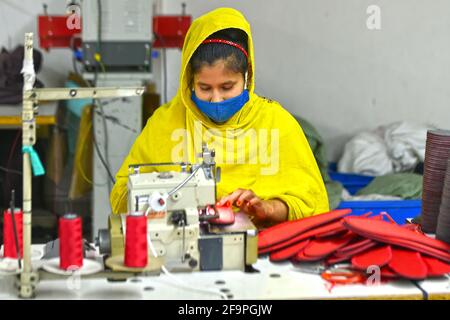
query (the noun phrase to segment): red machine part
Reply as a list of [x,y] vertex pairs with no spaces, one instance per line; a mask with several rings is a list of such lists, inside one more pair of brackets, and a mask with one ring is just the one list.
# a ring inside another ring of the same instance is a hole
[[192,17],[188,15],[163,15],[159,16],[153,16],[153,32],[155,36],[155,40],[153,44],[153,48],[182,48],[184,41],[184,39],[191,24]]
[[[51,48],[59,48],[80,47],[81,43],[81,39],[77,37],[72,39],[76,35],[81,33],[81,18],[76,25],[69,21],[70,17],[65,15],[40,15],[38,18],[38,30],[40,47],[47,50]],[[153,32],[155,36],[155,40],[153,44],[153,48],[182,48],[185,37],[192,21],[192,17],[188,15],[162,15],[153,17]]]
[[40,15],[38,18],[38,25],[39,43],[40,47],[47,50],[51,48],[68,48],[72,46],[75,48],[81,46],[81,39],[77,37],[72,40],[74,36],[81,33],[81,20],[79,23],[80,27],[72,25],[68,22],[69,16],[63,15]]

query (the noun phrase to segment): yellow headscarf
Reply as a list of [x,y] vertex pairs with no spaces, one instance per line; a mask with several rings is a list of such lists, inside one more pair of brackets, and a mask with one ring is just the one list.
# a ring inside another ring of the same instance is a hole
[[[321,175],[308,143],[298,122],[284,109],[277,102],[260,97],[254,93],[254,73],[255,69],[253,43],[249,24],[241,13],[231,8],[221,8],[210,12],[195,20],[188,31],[182,51],[182,64],[179,89],[173,100],[157,109],[135,142],[117,174],[115,184],[110,197],[113,213],[122,213],[127,211],[127,190],[128,164],[188,161],[195,164],[203,142],[208,142],[208,147],[216,149],[216,164],[222,168],[221,181],[217,185],[217,199],[232,192],[238,188],[250,189],[262,199],[279,199],[285,202],[289,208],[289,219],[292,220],[328,211],[328,199]],[[234,28],[243,30],[248,36],[249,61],[251,66],[248,77],[249,102],[224,124],[214,123],[199,110],[191,100],[191,89],[189,85],[191,77],[189,65],[190,58],[201,43],[212,34],[220,30]]]

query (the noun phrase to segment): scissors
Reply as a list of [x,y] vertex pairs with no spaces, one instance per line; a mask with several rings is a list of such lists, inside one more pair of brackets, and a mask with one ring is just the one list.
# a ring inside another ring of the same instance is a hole
[[295,265],[298,270],[302,272],[316,274],[320,275],[323,279],[333,284],[347,284],[364,283],[366,280],[366,276],[362,272],[352,269],[352,265],[347,263],[345,264],[338,264],[327,266],[323,263],[300,263]]

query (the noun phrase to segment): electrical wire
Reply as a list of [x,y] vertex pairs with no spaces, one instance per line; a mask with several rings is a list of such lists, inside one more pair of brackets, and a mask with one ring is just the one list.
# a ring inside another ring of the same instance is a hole
[[97,52],[100,56],[101,54],[101,47],[102,37],[101,39],[102,33],[102,7],[101,0],[97,0],[97,11],[98,9],[97,16]]
[[111,187],[110,182],[114,183],[115,185],[115,181],[114,177],[111,172],[111,168],[108,157],[109,152],[108,151],[108,138],[106,118],[102,104],[94,103],[94,106],[99,108],[100,110],[100,114],[102,119],[104,134],[105,141],[104,142],[105,149],[104,151],[105,153],[103,157],[102,153],[98,145],[98,143],[95,137],[95,130],[93,133],[93,138],[96,150],[110,178],[110,180],[108,180],[108,185],[109,191],[111,191]]
[[75,73],[75,74],[79,75],[80,74],[76,64],[77,62],[74,54],[72,54],[72,61],[73,69]]
[[[110,188],[110,182],[114,183],[115,185],[115,181],[114,177],[111,172],[110,168],[105,159],[100,149],[97,141],[95,137],[95,130],[93,130],[92,133],[93,143],[95,147],[95,150],[101,162],[108,174],[108,176],[109,180],[105,183],[101,183],[99,184],[95,183],[92,185],[99,186],[103,186],[107,184],[108,184]],[[95,107],[102,105],[97,99],[93,99],[94,111],[99,114],[102,115],[102,113],[98,111],[95,111]],[[94,87],[97,81],[97,72],[95,72],[94,75]],[[87,87],[93,88],[92,87],[88,81],[84,81]],[[80,172],[84,173],[84,170]],[[107,103],[102,103],[105,104],[109,104]],[[91,121],[91,125],[92,127],[92,123]]]
[[[93,143],[95,147],[95,150],[101,162],[108,174],[108,178],[109,178],[108,182],[99,184],[95,183],[94,184],[94,185],[99,186],[103,186],[107,184],[108,184],[109,186],[110,182],[116,183],[114,177],[111,172],[110,168],[105,159],[100,149],[97,141],[95,137],[95,130],[93,130],[92,133]],[[99,103],[97,99],[93,99],[94,110],[96,110],[94,109],[102,104],[100,103]],[[97,73],[95,73],[94,76],[94,87],[97,81]],[[89,87],[92,88],[88,81],[84,81],[88,88]],[[98,111],[94,111],[97,113],[101,115],[102,115],[102,113]],[[91,125],[92,127],[92,123],[91,121]]]
[[7,203],[8,193],[7,189],[8,190],[10,186],[10,179],[9,174],[11,171],[10,167],[11,165],[12,158],[16,149],[20,137],[22,132],[23,131],[19,130],[18,131],[13,141],[11,148],[9,152],[8,159],[6,166],[7,167],[2,170],[6,172],[5,182],[4,197],[4,202]]
[[108,164],[107,164],[105,159],[104,159],[102,154],[100,150],[99,151],[99,147],[95,137],[95,133],[93,133],[93,138],[94,146],[99,157],[101,161],[107,172],[110,181],[108,179],[108,182],[111,182],[115,183],[115,180],[113,175],[112,174]]
[[77,65],[76,66],[77,60],[75,56],[75,52],[76,50],[75,45],[75,41],[78,37],[75,35],[74,35],[70,38],[70,42],[69,46],[72,51],[72,61],[73,69],[75,73],[75,74],[80,75]]
[[[102,104],[98,104],[101,113],[103,125],[104,135],[104,145],[105,159],[106,169],[110,177],[111,181],[108,180],[108,189],[110,193],[112,191],[111,180],[114,185],[116,181],[111,173],[111,167],[108,156],[109,154],[109,138],[106,119],[104,110]],[[102,55],[101,57],[102,52],[101,48],[102,44],[102,7],[101,0],[97,0],[98,17],[97,43],[97,53],[98,55],[96,60],[100,66],[103,73],[107,73],[104,65],[102,62]],[[97,85],[98,75],[98,71],[96,67],[96,75],[95,86]],[[94,101],[98,102],[97,100]]]
[[[75,160],[76,165],[83,179],[88,183],[95,186],[102,186],[100,187],[107,185],[107,181],[106,183],[96,183],[92,181],[92,180],[88,178],[81,164],[81,152],[79,152]],[[80,145],[84,147],[87,146],[87,140],[89,132],[89,131],[92,127],[92,121],[88,126],[88,127],[85,131],[84,135],[80,139]]]
[[11,173],[15,174],[22,175],[22,172],[17,170],[11,169],[5,168],[7,167],[0,166],[0,170],[5,172],[7,173]]
[[98,62],[98,63],[100,66],[102,72],[105,73],[106,73],[106,69],[104,65],[100,59]]
[[[117,125],[134,133],[137,133],[137,130],[128,126],[128,125],[123,124],[118,118],[113,116],[107,115],[105,115],[106,120],[108,120]],[[101,115],[102,114],[98,111],[95,111],[96,113]]]
[[[115,184],[115,179],[111,172],[111,168],[108,157],[109,152],[108,151],[108,145],[109,141],[108,136],[107,125],[105,115],[102,104],[98,103],[98,99],[93,99],[94,104],[94,108],[100,108],[100,114],[102,118],[104,134],[104,148],[105,156],[101,153],[96,137],[95,129],[93,132],[93,140],[96,151],[104,167],[107,172],[109,178],[108,182],[108,188],[110,192],[112,188],[111,183]],[[102,16],[102,9],[101,0],[97,0],[97,8],[98,12],[97,17],[97,52],[95,55],[95,60],[97,61],[97,65],[94,69],[94,86],[97,86],[98,74],[98,67],[99,65],[103,72],[106,72],[105,66],[101,61],[101,52]]]

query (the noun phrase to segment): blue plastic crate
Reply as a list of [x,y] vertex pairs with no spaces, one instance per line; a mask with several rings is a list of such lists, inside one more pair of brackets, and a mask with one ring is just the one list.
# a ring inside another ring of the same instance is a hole
[[352,208],[352,215],[356,215],[358,216],[368,212],[378,213],[382,212],[386,212],[394,219],[396,223],[401,224],[405,224],[407,218],[413,218],[418,216],[421,212],[421,208],[422,200],[391,200],[387,201],[342,201],[337,209]]
[[355,174],[341,173],[333,172],[329,172],[330,177],[332,180],[340,182],[349,192],[352,195],[356,194],[357,191],[367,186],[374,178],[373,176],[368,176]]

